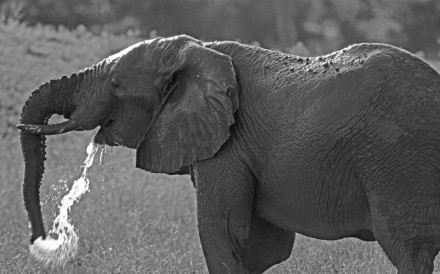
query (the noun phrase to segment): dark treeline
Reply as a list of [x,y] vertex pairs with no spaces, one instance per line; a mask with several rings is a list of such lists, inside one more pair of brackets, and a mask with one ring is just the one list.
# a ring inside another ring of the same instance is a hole
[[184,33],[206,40],[240,40],[247,43],[257,42],[266,47],[297,52],[301,54],[321,54],[344,46],[351,43],[367,41],[384,42],[403,47],[414,52],[423,51],[427,58],[438,58],[440,40],[440,0],[3,0],[0,9],[0,19],[5,20],[12,18],[32,24],[40,23],[56,25],[61,24],[69,28],[75,28],[79,25],[84,25],[95,33],[106,31],[116,33],[123,33],[133,31],[143,36],[149,36],[151,32],[166,36]]

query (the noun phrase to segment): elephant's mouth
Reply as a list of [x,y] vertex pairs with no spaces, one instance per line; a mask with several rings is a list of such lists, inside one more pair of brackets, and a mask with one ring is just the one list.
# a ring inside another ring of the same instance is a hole
[[133,128],[124,124],[113,119],[108,119],[103,123],[94,138],[95,143],[112,146],[122,146],[130,148],[137,148],[139,140],[135,136]]
[[114,140],[114,136],[112,136],[111,132],[112,132],[111,128],[114,123],[114,120],[110,119],[109,120],[104,122],[97,133],[94,138],[95,143],[102,144],[100,145],[118,146],[119,144]]

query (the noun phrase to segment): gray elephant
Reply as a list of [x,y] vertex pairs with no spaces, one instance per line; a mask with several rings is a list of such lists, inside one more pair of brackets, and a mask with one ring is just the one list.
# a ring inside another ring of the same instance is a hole
[[[25,165],[23,191],[25,207],[32,227],[31,241],[46,236],[42,221],[39,197],[39,188],[44,170],[45,150],[45,135],[62,133],[74,130],[90,130],[101,126],[95,137],[97,143],[123,146],[137,150],[137,167],[147,171],[171,174],[190,174],[197,192],[197,213],[199,233],[208,268],[211,273],[260,273],[290,257],[296,233],[327,240],[355,237],[367,241],[377,241],[400,273],[428,273],[433,271],[433,261],[440,249],[440,76],[434,69],[410,53],[392,46],[381,44],[358,44],[321,57],[305,58],[233,42],[205,42],[183,35],[169,38],[159,38],[138,43],[78,73],[43,84],[31,94],[23,108],[19,127]],[[53,114],[63,115],[68,121],[48,126],[47,120]]]

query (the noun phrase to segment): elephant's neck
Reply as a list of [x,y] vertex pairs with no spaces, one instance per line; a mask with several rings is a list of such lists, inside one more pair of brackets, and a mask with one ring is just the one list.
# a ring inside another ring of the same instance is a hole
[[265,49],[246,45],[233,42],[216,42],[205,45],[231,57],[235,70],[240,89],[239,90],[239,109],[236,116],[236,125],[239,129],[235,131],[236,137],[248,150],[261,151],[261,147],[267,146],[266,141],[271,138],[270,130],[273,126],[274,120],[278,120],[280,107],[279,97],[277,93],[287,83],[281,74],[282,68],[275,62],[285,54]]

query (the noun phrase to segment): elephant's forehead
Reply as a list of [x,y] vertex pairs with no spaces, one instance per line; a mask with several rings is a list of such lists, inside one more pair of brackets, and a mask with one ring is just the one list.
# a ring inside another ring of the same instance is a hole
[[145,40],[147,41],[142,41],[132,45],[124,49],[119,52],[108,57],[107,56],[107,61],[110,62],[112,62],[116,60],[125,55],[134,49],[146,44],[149,44],[150,42],[150,40]]

